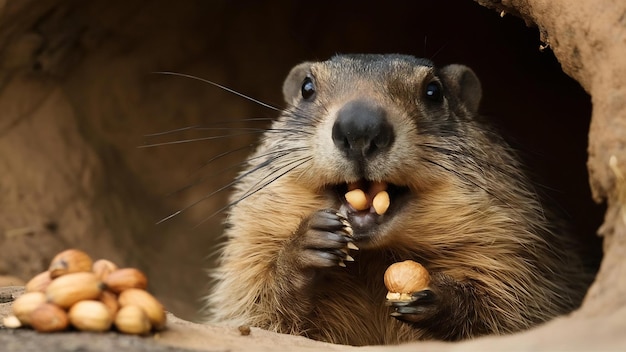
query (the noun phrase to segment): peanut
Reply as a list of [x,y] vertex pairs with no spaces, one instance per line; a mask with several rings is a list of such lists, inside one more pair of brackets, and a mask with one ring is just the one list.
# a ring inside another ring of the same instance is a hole
[[120,294],[118,299],[120,306],[124,307],[130,305],[134,305],[140,307],[145,312],[154,328],[160,330],[165,327],[166,317],[164,309],[160,302],[156,298],[146,291],[138,289],[127,289]]
[[113,321],[113,317],[108,308],[101,301],[88,300],[84,300],[73,305],[69,311],[69,319],[72,325],[78,329],[84,331],[92,331],[96,332],[109,330]]
[[151,329],[151,323],[143,309],[134,305],[128,305],[121,308],[116,315],[114,323],[117,329],[123,333],[140,335],[148,333]]
[[363,190],[359,189],[355,189],[345,193],[345,197],[347,201],[355,210],[360,211],[367,209],[369,207],[367,198]]
[[65,330],[69,324],[68,314],[62,309],[54,304],[44,303],[32,312],[30,318],[30,325],[36,330],[40,332],[52,332]]
[[92,268],[92,260],[90,256],[84,252],[76,249],[68,249],[57,254],[53,259],[49,267],[50,277],[54,279],[65,274],[77,272],[89,272]]
[[30,325],[30,316],[32,312],[42,304],[46,303],[46,295],[41,292],[28,292],[18,297],[13,303],[12,309],[14,314],[20,321],[24,325]]
[[137,269],[133,268],[124,268],[113,271],[109,274],[104,281],[105,284],[108,289],[115,293],[119,293],[127,289],[134,288],[142,289],[146,289],[147,285],[147,278],[142,272]]
[[46,272],[39,273],[26,283],[25,288],[25,292],[45,292],[45,290],[52,280],[50,276],[50,271],[44,271]]
[[375,211],[378,215],[381,215],[385,213],[389,207],[390,203],[390,200],[388,192],[384,191],[382,191],[377,194],[376,195],[373,200],[372,205]]
[[46,295],[49,302],[59,305],[62,308],[69,308],[77,302],[90,299],[97,299],[100,295],[102,291],[102,282],[96,278],[95,274],[88,272],[78,272],[64,275],[53,280],[46,289]]
[[101,293],[99,300],[100,301],[105,304],[105,305],[109,310],[113,316],[117,313],[119,309],[119,305],[118,298],[116,294],[107,290],[106,290]]
[[99,259],[94,262],[92,266],[92,270],[100,280],[105,280],[111,272],[118,270],[117,265],[111,261],[106,259]]
[[420,264],[410,260],[395,263],[388,267],[384,275],[384,282],[389,292],[386,299],[410,299],[410,294],[427,288],[430,281],[430,276],[427,270]]
[[21,321],[14,315],[10,315],[3,318],[3,322],[2,323],[5,328],[14,329],[21,327],[22,325]]

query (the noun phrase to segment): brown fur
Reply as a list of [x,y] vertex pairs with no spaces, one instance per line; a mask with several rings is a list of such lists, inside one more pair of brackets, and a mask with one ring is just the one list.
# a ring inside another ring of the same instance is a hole
[[[237,325],[246,324],[280,332],[302,335],[321,340],[354,345],[387,344],[420,339],[456,340],[487,334],[505,334],[528,328],[577,307],[584,293],[586,281],[564,234],[555,233],[515,156],[498,136],[478,121],[475,116],[481,94],[479,83],[470,69],[456,64],[436,70],[429,61],[394,55],[339,56],[325,62],[301,64],[292,70],[283,88],[289,106],[266,134],[236,186],[220,264],[214,274],[215,284],[209,299],[212,321]],[[392,216],[370,234],[353,235],[360,250],[349,252],[356,259],[345,267],[320,265],[302,241],[313,241],[308,220],[321,209],[339,209],[341,195],[332,187],[365,178],[408,187],[410,194]],[[359,171],[335,149],[330,134],[337,111],[349,101],[363,97],[385,109],[396,135],[390,150],[367,161],[367,166]],[[434,308],[403,322],[389,315],[394,309],[385,305],[384,269],[392,263],[410,258],[423,264],[433,276],[431,288],[437,298]],[[440,105],[429,105],[420,93],[431,80],[441,81],[445,95]],[[305,102],[300,95],[300,87],[306,74],[314,78],[317,93],[313,102]]]

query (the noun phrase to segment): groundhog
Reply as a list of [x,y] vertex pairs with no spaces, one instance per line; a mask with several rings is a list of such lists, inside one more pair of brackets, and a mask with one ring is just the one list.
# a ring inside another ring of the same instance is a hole
[[[339,344],[394,344],[407,341],[432,339],[453,341],[489,334],[505,334],[528,328],[576,308],[589,284],[566,234],[556,231],[514,152],[477,114],[482,92],[480,82],[472,70],[460,64],[436,68],[430,60],[401,55],[338,55],[325,62],[305,62],[292,69],[282,87],[287,106],[264,134],[255,153],[248,158],[246,169],[238,176],[227,219],[226,237],[209,300],[211,322],[253,326]],[[421,263],[431,275],[430,287],[412,294],[409,302],[386,303],[383,275],[389,264],[409,259]],[[346,192],[360,188],[365,195],[365,206],[357,209],[345,199]],[[374,196],[383,189],[389,196],[389,206],[381,215],[372,205]]]

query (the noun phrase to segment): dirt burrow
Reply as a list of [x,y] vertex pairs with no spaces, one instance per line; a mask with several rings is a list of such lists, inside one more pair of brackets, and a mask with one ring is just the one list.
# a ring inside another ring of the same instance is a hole
[[[256,136],[244,134],[212,144],[192,143],[140,149],[140,145],[206,137],[187,130],[179,134],[142,138],[147,134],[233,118],[272,117],[274,113],[191,82],[154,75],[150,72],[174,70],[235,84],[238,90],[280,106],[279,88],[289,67],[301,60],[328,56],[340,46],[353,51],[415,48],[415,41],[393,33],[391,41],[380,27],[349,26],[339,19],[333,36],[315,36],[306,17],[289,17],[301,10],[295,3],[283,2],[267,7],[256,4],[190,2],[173,7],[169,1],[106,1],[0,0],[0,162],[0,275],[13,275],[24,281],[44,268],[55,253],[68,247],[80,247],[95,256],[142,268],[151,279],[151,288],[173,313],[194,320],[207,284],[206,275],[221,228],[219,216],[207,218],[226,202],[225,193],[216,195],[156,227],[157,222],[232,180],[237,170],[230,167],[246,156]],[[556,180],[569,190],[580,190],[576,197],[563,202],[579,204],[570,210],[575,216],[582,233],[593,232],[599,223],[592,221],[601,211],[588,204],[587,179],[595,200],[609,205],[600,231],[605,243],[601,269],[581,309],[534,330],[509,337],[491,337],[457,345],[427,344],[432,350],[520,348],[548,350],[565,347],[611,349],[624,345],[626,276],[622,257],[626,244],[623,209],[626,198],[624,189],[625,83],[626,5],[616,0],[573,4],[565,0],[475,1],[490,11],[468,1],[454,4],[462,15],[445,10],[446,3],[422,10],[435,19],[435,23],[425,25],[431,45],[444,47],[437,58],[442,62],[460,55],[453,47],[447,50],[430,29],[448,17],[444,38],[460,35],[455,24],[480,31],[486,44],[478,50],[480,59],[472,63],[483,80],[486,92],[506,94],[496,73],[508,69],[496,65],[514,66],[503,83],[509,83],[519,74],[520,83],[538,77],[533,87],[542,93],[532,98],[540,107],[525,115],[537,117],[536,124],[501,121],[512,126],[530,126],[529,135],[541,138],[536,126],[553,126],[557,132],[545,138],[559,140],[551,146],[561,162],[583,166],[585,155],[570,153],[569,137],[586,131],[586,122],[572,117],[585,114],[584,96],[565,82],[557,86],[560,93],[552,93],[549,84],[564,79],[533,65],[535,52],[519,61],[513,31],[503,40],[487,36],[494,32],[490,25],[517,15],[538,30],[537,41],[554,54],[564,72],[576,80],[591,97],[592,107],[588,141],[588,173],[563,171],[568,177]],[[131,346],[175,346],[205,350],[268,348],[281,345],[310,350],[322,346],[307,340],[254,330],[252,337],[225,339],[233,329],[198,325],[172,318],[172,329],[158,338],[132,340]],[[42,347],[57,338],[68,350],[73,342],[92,350],[101,349],[92,336],[74,333],[50,335],[0,330],[0,338],[15,351],[24,340]],[[397,23],[411,23],[410,29],[427,22],[411,20],[421,12],[407,12],[399,2],[386,9]],[[110,333],[101,337],[106,347],[117,348],[126,340]],[[484,103],[487,111],[498,112],[497,99],[510,106],[514,101],[505,95]],[[203,167],[212,156],[235,149],[242,151]],[[335,21],[321,16],[327,12],[308,12],[310,17],[321,19],[331,29]],[[498,48],[492,57],[488,47],[511,41],[511,49]],[[167,194],[200,180],[190,191]],[[522,90],[513,92],[517,100],[527,105]],[[411,344],[387,349],[399,350],[416,348]],[[273,39],[265,42],[255,37],[255,32]],[[261,14],[263,26],[253,21]],[[350,28],[362,28],[350,37]],[[503,111],[517,110],[505,105]]]

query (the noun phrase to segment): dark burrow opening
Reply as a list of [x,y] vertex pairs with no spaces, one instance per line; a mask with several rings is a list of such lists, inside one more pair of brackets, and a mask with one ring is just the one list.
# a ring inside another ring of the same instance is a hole
[[[461,63],[474,69],[482,83],[484,97],[479,111],[497,127],[514,148],[519,151],[541,194],[561,213],[583,245],[589,265],[596,268],[602,257],[601,241],[595,233],[603,219],[604,207],[592,202],[587,173],[587,137],[591,114],[591,99],[576,81],[564,74],[550,49],[540,50],[539,32],[511,14],[502,16],[471,1],[442,0],[420,1],[319,1],[314,3],[295,1],[188,1],[174,5],[168,1],[109,1],[41,3],[14,15],[12,23],[24,23],[23,27],[11,27],[14,43],[20,35],[35,33],[43,39],[30,56],[21,57],[31,64],[18,66],[13,72],[50,81],[62,86],[74,108],[79,129],[99,155],[106,171],[107,193],[124,194],[120,208],[142,208],[132,224],[141,230],[131,239],[116,237],[116,230],[129,225],[117,220],[106,222],[113,234],[110,242],[122,249],[129,263],[143,267],[153,279],[153,289],[178,316],[194,320],[208,283],[205,270],[211,266],[216,241],[221,229],[220,216],[205,218],[226,204],[225,191],[158,226],[154,222],[181,209],[227,183],[235,176],[236,168],[220,173],[172,197],[165,194],[194,182],[194,172],[214,155],[254,143],[256,135],[246,134],[233,138],[139,149],[146,134],[233,119],[276,117],[278,113],[206,84],[177,77],[151,74],[156,71],[172,71],[206,78],[273,105],[282,107],[281,84],[292,66],[305,60],[323,60],[337,53],[403,53],[431,59],[438,65]],[[240,162],[250,149],[243,149],[213,168],[220,170]],[[67,233],[68,224],[59,222],[59,237]]]

